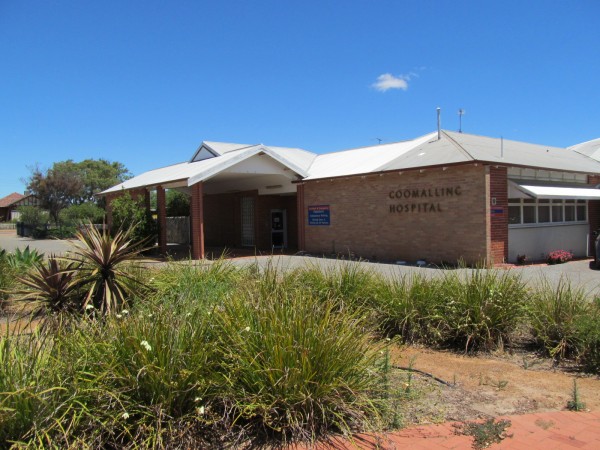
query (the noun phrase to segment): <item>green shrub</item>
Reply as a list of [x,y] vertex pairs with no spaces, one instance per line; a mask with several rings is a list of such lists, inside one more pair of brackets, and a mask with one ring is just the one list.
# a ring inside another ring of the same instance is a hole
[[144,249],[141,243],[133,241],[133,229],[117,232],[114,237],[108,233],[99,231],[90,223],[86,228],[77,231],[76,236],[79,242],[72,254],[66,260],[78,264],[76,277],[74,281],[76,289],[82,289],[86,291],[85,299],[80,303],[84,308],[90,305],[105,314],[119,311],[143,289],[146,285],[129,270],[133,262]]
[[31,226],[37,228],[44,226],[48,223],[50,218],[49,213],[36,206],[18,206],[19,217],[19,221],[23,223]]
[[93,223],[94,224],[102,223],[104,219],[105,211],[93,203],[89,202],[81,204],[69,206],[69,207],[60,211],[59,215],[60,223],[64,226],[75,227],[81,224]]
[[23,250],[16,248],[14,253],[10,253],[6,254],[6,260],[9,265],[16,271],[21,271],[26,270],[42,263],[44,258],[44,253],[39,253],[37,249],[31,250],[29,246],[25,246],[27,247]]
[[8,260],[8,254],[3,248],[0,252],[0,311],[4,309],[7,306],[6,301],[9,297],[9,293],[12,289],[14,285],[15,281],[15,270],[10,264]]
[[129,192],[125,192],[120,196],[112,200],[111,204],[113,221],[112,226],[113,235],[120,230],[126,230],[131,229],[131,239],[135,242],[145,242],[149,241],[153,244],[156,238],[157,226],[149,211],[146,207],[142,197],[133,198]]

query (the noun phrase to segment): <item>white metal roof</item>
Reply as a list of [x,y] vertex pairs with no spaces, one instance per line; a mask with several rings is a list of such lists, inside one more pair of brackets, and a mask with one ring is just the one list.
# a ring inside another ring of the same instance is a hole
[[592,188],[587,188],[567,186],[555,186],[531,185],[511,182],[517,189],[532,197],[542,199],[579,199],[583,200],[596,199],[600,199],[600,189]]
[[448,131],[442,130],[438,140],[437,132],[429,134],[413,140],[389,144],[378,145],[328,154],[318,155],[310,169],[307,180],[415,168],[467,162],[485,162],[506,165],[532,167],[551,170],[590,173],[600,173],[600,162],[581,154],[567,149]]
[[194,162],[186,162],[149,171],[102,192],[108,193],[125,189],[180,183],[189,186],[200,181],[205,181],[247,159],[259,154],[265,154],[306,180],[318,179],[460,163],[477,162],[526,167],[558,171],[600,174],[600,139],[577,145],[568,149],[447,131],[441,131],[439,140],[437,132],[432,133],[410,140],[318,155],[299,148],[272,147],[261,144],[252,145],[204,141],[196,152],[205,147],[218,156]]
[[308,175],[307,169],[316,155],[301,149],[275,147],[271,148],[263,145],[251,145],[219,143],[212,142],[204,144],[215,152],[219,152],[219,156],[193,162],[185,162],[145,172],[108,189],[100,194],[105,194],[130,189],[163,185],[176,182],[182,182],[189,186],[198,182],[207,180],[221,172],[253,156],[263,153],[268,155],[273,159],[303,177]]
[[309,170],[309,175],[306,180],[314,179],[352,175],[382,171],[391,161],[412,150],[417,146],[430,140],[437,134],[432,133],[413,140],[404,141],[361,148],[319,155],[315,159]]
[[585,142],[569,147],[569,149],[594,159],[600,162],[600,138],[599,138]]

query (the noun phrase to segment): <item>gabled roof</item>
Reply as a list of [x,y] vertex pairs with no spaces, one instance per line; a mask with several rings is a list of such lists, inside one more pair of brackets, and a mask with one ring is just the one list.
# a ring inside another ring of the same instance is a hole
[[404,141],[354,149],[318,155],[309,169],[310,175],[306,178],[307,180],[351,175],[376,172],[384,170],[383,168],[393,160],[410,151],[417,146],[430,140],[437,134],[432,133],[413,140]]
[[9,207],[15,203],[16,203],[27,196],[24,195],[19,193],[14,192],[0,199],[0,206],[1,208],[5,208]]
[[194,155],[198,154],[199,150],[205,147],[218,155],[198,161],[189,161],[149,171],[127,180],[100,193],[106,194],[124,189],[131,189],[185,181],[186,185],[190,186],[200,181],[205,181],[225,170],[255,155],[265,154],[293,171],[303,178],[308,175],[308,168],[316,156],[315,154],[301,149],[278,147],[269,147],[261,144],[255,145],[220,143],[216,142],[203,142]]
[[521,142],[442,130],[438,140],[437,131],[413,140],[373,146],[327,154],[319,155],[309,170],[310,174],[306,180],[362,174],[461,163],[476,162],[529,167],[551,170],[590,173],[600,173],[600,162],[568,149]]
[[589,157],[598,161],[600,161],[600,138],[592,140],[568,147],[568,149]]
[[556,171],[600,174],[600,139],[573,146],[568,149],[442,130],[439,137],[437,131],[415,139],[318,155],[299,148],[275,147],[258,144],[252,145],[204,141],[197,149],[190,161],[149,171],[128,180],[103,192],[102,194],[128,189],[161,185],[178,182],[190,186],[198,182],[207,180],[256,155],[267,155],[305,180],[339,177],[416,168],[475,162],[542,169]]

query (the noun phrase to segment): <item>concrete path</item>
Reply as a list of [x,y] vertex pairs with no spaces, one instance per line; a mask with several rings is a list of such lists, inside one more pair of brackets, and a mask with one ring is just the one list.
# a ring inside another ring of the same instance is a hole
[[[501,442],[491,444],[490,449],[533,450],[539,449],[548,450],[600,449],[600,412],[580,412],[560,411],[500,417],[495,420],[505,419],[511,422]],[[357,435],[352,442],[344,439],[338,439],[328,443],[320,443],[313,448],[317,449],[355,450],[360,449],[401,449],[422,450],[445,449],[467,449],[474,448],[474,437],[457,434],[457,423],[443,423],[445,424],[410,427],[396,432],[383,435]]]

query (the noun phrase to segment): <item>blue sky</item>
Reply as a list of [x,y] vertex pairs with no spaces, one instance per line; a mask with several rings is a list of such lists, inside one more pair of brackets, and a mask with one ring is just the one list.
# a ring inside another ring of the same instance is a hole
[[0,0],[0,196],[22,191],[31,166],[50,167],[53,162],[69,159],[103,158],[124,163],[134,174],[188,159],[203,140],[301,147],[319,153],[406,139],[426,134],[436,129],[436,107],[442,107],[442,128],[458,130],[458,108],[464,108],[463,127],[464,132],[564,147],[600,136],[600,4],[597,0],[545,1],[381,1],[377,0],[229,1],[54,1]]

